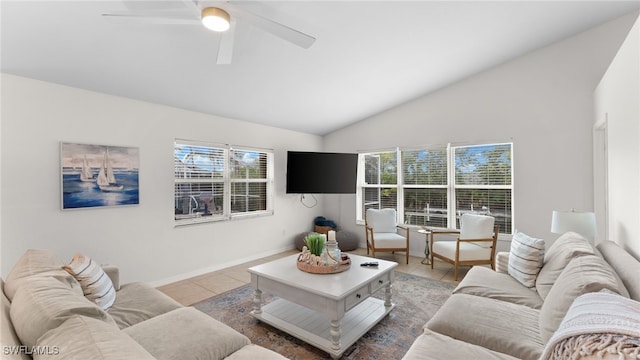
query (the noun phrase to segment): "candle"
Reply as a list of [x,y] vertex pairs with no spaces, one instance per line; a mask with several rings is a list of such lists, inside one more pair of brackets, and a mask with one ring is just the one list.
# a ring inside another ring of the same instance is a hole
[[336,240],[336,232],[332,230],[328,231],[328,240],[332,242],[335,242]]

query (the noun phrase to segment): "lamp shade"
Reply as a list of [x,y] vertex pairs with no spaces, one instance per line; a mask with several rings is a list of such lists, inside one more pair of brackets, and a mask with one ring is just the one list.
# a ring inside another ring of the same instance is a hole
[[572,210],[570,211],[562,211],[554,210],[552,214],[551,228],[551,232],[554,233],[560,234],[571,231],[578,233],[586,237],[594,237],[597,235],[595,213],[591,212],[580,212]]

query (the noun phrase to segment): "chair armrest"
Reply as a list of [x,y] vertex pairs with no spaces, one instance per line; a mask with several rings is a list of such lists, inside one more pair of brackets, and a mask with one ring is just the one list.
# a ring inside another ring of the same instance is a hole
[[105,264],[106,265],[102,265],[102,268],[111,280],[114,288],[117,292],[120,288],[119,279],[119,269],[117,266]]
[[499,252],[496,254],[495,263],[495,271],[499,273],[509,274],[508,273],[508,268],[510,252]]

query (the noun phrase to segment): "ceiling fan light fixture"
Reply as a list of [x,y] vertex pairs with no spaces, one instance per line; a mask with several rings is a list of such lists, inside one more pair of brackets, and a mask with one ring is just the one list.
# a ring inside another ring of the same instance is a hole
[[229,29],[230,25],[230,15],[225,11],[219,8],[213,7],[209,7],[203,9],[201,13],[201,17],[203,25],[207,28],[213,31],[219,32],[223,32]]

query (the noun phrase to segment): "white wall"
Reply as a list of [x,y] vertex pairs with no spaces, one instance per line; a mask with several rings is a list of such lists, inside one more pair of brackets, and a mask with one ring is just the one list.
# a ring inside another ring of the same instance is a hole
[[[448,143],[480,143],[511,140],[514,144],[515,201],[514,206],[515,228],[533,236],[551,240],[558,236],[550,233],[551,210],[564,209],[593,210],[592,147],[593,91],[632,24],[634,17],[626,16],[527,55],[467,79],[449,87],[417,99],[325,136],[325,149],[332,151],[358,151]],[[356,225],[355,195],[338,195],[326,199],[325,208],[328,216],[333,216],[349,230],[358,233],[364,239],[362,227]],[[424,239],[416,233],[410,251],[417,256],[424,250]],[[500,243],[502,250],[509,243]]]
[[[285,194],[286,149],[317,151],[323,146],[321,137],[213,116],[2,74],[2,123],[1,146],[2,176],[1,273],[4,277],[27,248],[52,248],[63,260],[70,259],[75,252],[83,252],[101,262],[120,265],[123,281],[149,281],[157,284],[224,267],[291,248],[295,234],[311,229],[314,217],[322,212],[322,203],[312,210],[300,205],[298,197]],[[275,149],[276,196],[274,200],[275,214],[271,216],[174,228],[173,213],[173,142],[175,138],[199,140]],[[83,143],[140,147],[140,205],[135,206],[61,211],[60,199],[59,146],[60,141]]]
[[[593,113],[593,91],[635,19],[627,16],[480,74],[321,138],[314,136],[61,86],[3,74],[1,80],[0,195],[2,200],[0,231],[0,275],[4,276],[27,248],[51,248],[63,259],[70,259],[75,252],[85,252],[100,262],[120,265],[123,281],[149,281],[158,284],[217,269],[290,248],[297,233],[308,230],[314,217],[322,214],[363,238],[363,229],[355,224],[355,195],[324,195],[316,208],[308,209],[300,204],[298,197],[284,194],[286,150],[354,151],[433,144],[514,140],[516,227],[524,232],[549,239],[556,238],[549,231],[551,210],[574,208],[587,211],[593,207],[591,132]],[[274,216],[173,228],[173,166],[172,149],[174,137],[273,148],[276,155],[276,192]],[[140,147],[140,206],[67,211],[60,210],[59,141]],[[640,200],[636,194],[635,219],[623,221],[628,245],[638,252],[637,206]],[[415,234],[411,252],[418,256],[424,249],[424,239]],[[635,175],[639,179],[636,152]]]
[[[608,167],[608,198],[607,202],[609,230],[602,238],[614,240],[640,259],[640,96],[640,17],[637,20],[595,91],[595,122],[606,119],[606,129],[608,149],[607,159]],[[596,199],[603,203],[605,199]]]

